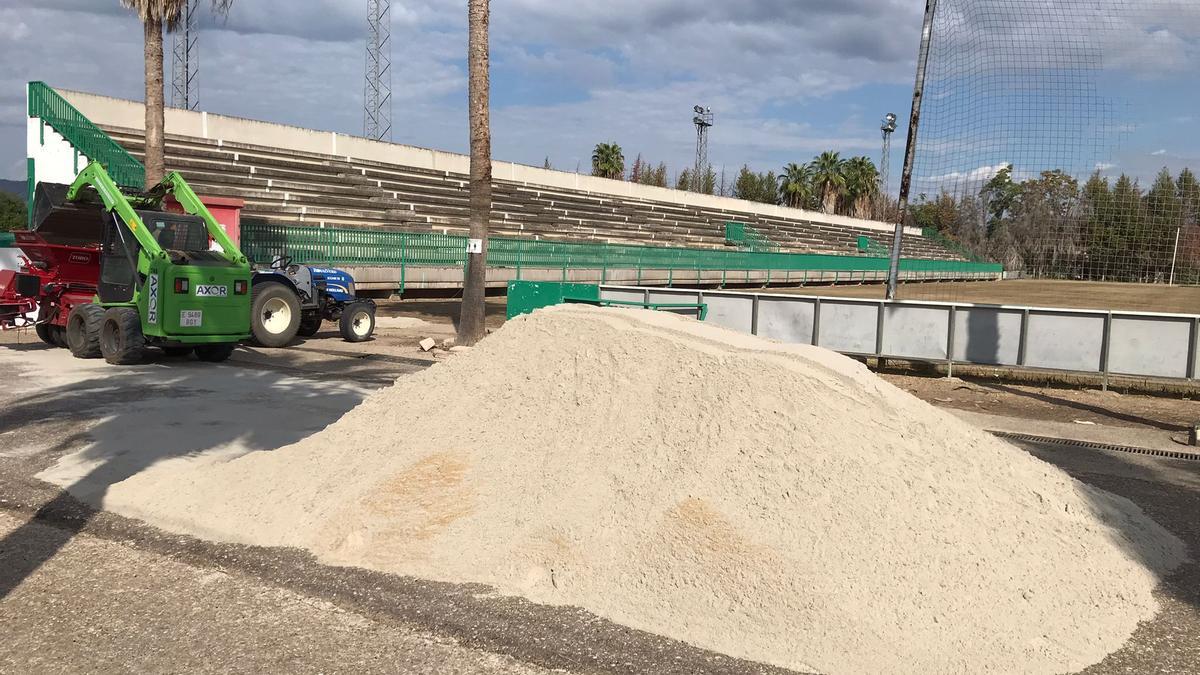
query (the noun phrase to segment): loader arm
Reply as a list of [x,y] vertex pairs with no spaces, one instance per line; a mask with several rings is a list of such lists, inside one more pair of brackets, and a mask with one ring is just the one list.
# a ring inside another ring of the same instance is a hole
[[149,257],[167,257],[166,252],[146,229],[143,222],[128,199],[98,161],[92,161],[76,178],[67,191],[66,197],[67,201],[76,201],[80,196],[80,191],[85,187],[92,187],[99,196],[106,210],[117,214],[139,243],[144,253]]
[[183,208],[186,213],[200,217],[205,223],[210,237],[220,245],[224,258],[231,263],[240,265],[247,263],[247,259],[228,236],[224,229],[198,197],[178,172],[170,172],[160,185],[166,187]]
[[[147,229],[131,202],[99,162],[93,160],[78,176],[67,192],[66,199],[71,202],[77,199],[82,188],[91,186],[96,191],[108,211],[116,212],[132,233],[148,256],[155,257],[168,255]],[[247,260],[181,175],[177,172],[171,172],[143,198],[139,199],[155,210],[160,209],[163,196],[172,195],[180,204],[186,213],[200,217],[205,224],[209,236],[219,244],[222,250],[221,254],[230,264],[245,265]]]

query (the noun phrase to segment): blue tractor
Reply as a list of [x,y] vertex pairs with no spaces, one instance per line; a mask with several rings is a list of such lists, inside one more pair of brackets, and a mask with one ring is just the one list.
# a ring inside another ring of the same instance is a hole
[[362,342],[370,339],[375,327],[376,304],[371,300],[356,297],[354,279],[344,270],[293,264],[289,258],[277,258],[267,269],[255,269],[252,278],[252,309],[251,330],[254,341],[265,347],[284,347],[297,336],[311,337],[319,331],[323,321],[338,322],[342,338],[350,342]]

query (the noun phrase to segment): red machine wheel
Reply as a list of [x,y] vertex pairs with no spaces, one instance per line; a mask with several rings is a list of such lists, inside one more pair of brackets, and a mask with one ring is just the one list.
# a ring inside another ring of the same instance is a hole
[[35,332],[39,339],[40,339],[45,343],[52,346],[59,346],[54,339],[52,333],[53,326],[45,323],[39,323],[35,325]]
[[100,329],[103,322],[105,310],[96,304],[82,304],[73,308],[68,316],[68,322],[66,330],[66,338],[67,346],[75,357],[88,359],[101,357],[100,340]]

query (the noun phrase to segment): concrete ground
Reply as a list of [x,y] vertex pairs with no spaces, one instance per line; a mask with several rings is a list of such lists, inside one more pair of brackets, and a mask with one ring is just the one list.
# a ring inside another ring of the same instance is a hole
[[[0,672],[217,671],[499,673],[569,672],[748,673],[780,672],[623,627],[575,609],[545,607],[488,593],[485,589],[322,565],[301,551],[216,544],[165,532],[85,505],[58,488],[63,484],[100,501],[107,487],[157,461],[186,461],[200,454],[270,450],[309,434],[334,420],[372,391],[440,359],[455,358],[450,352],[423,353],[415,344],[424,336],[442,340],[454,334],[450,304],[424,302],[383,304],[378,340],[356,346],[345,343],[328,331],[284,351],[241,347],[230,362],[219,366],[153,356],[143,365],[121,368],[76,359],[12,332],[0,336],[0,369],[9,376],[0,395],[0,625]],[[1062,432],[1077,428],[1108,442],[1166,443],[1200,413],[1200,402],[888,374],[887,379],[932,403],[1002,424]],[[1023,446],[1087,482],[1128,497],[1188,543],[1200,559],[1200,463],[1046,444]],[[1194,563],[1181,570],[1158,592],[1164,608],[1126,646],[1087,673],[1186,673],[1200,663],[1200,569]],[[503,301],[490,306],[489,326],[500,325]]]

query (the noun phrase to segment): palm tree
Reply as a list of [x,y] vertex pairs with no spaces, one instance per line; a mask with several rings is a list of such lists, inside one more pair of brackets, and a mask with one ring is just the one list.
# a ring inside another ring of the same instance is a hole
[[485,336],[485,309],[487,232],[492,206],[492,178],[490,117],[489,0],[468,0],[469,39],[468,43],[470,152],[469,183],[469,238],[472,244],[478,242],[479,248],[468,253],[468,266],[458,328],[458,343],[469,346],[475,344]]
[[[165,173],[163,54],[163,28],[174,32],[189,0],[121,0],[121,4],[137,13],[144,26],[145,119],[145,179],[147,190],[161,181]],[[212,10],[219,15],[226,15],[234,0],[212,0]]]
[[853,216],[862,218],[869,217],[873,200],[879,195],[879,173],[871,158],[860,156],[849,159],[844,165],[844,172],[846,179],[846,187],[845,194]]
[[813,196],[812,167],[808,164],[797,164],[793,162],[783,167],[783,173],[779,177],[779,184],[778,189],[780,198],[783,204],[795,208],[807,208],[811,203]]
[[623,153],[621,147],[615,143],[600,143],[595,146],[592,161],[593,170],[591,175],[613,179],[622,179],[625,170]]
[[845,190],[846,182],[844,171],[844,164],[838,152],[827,151],[816,157],[812,163],[813,176],[812,181],[815,188],[821,199],[823,213],[835,213],[838,200]]

